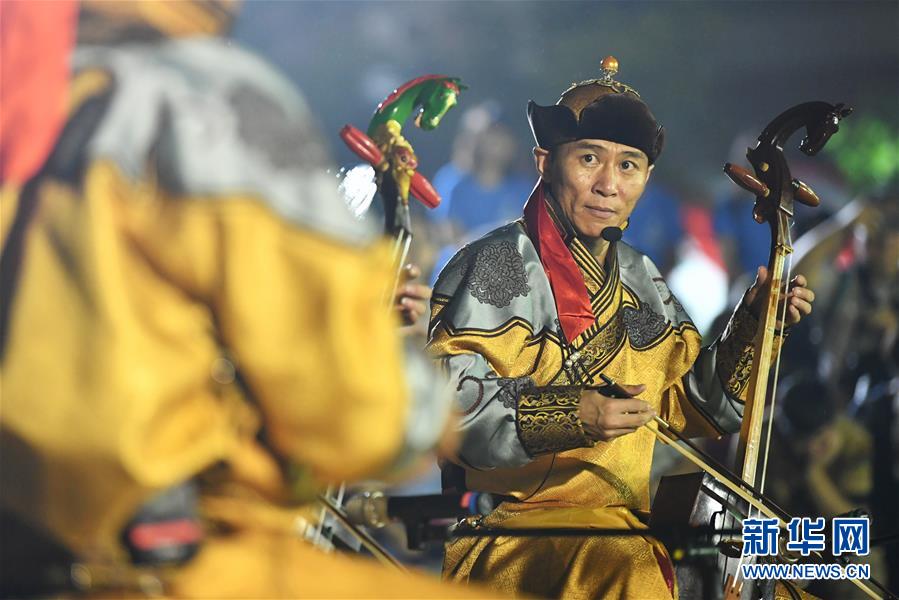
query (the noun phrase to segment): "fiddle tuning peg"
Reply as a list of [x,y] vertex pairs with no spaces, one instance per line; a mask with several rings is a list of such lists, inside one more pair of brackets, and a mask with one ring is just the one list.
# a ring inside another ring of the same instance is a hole
[[745,169],[731,163],[726,163],[723,170],[728,177],[737,185],[743,189],[752,193],[759,197],[767,197],[770,192],[769,188],[762,182]]
[[792,179],[792,185],[794,192],[794,199],[802,204],[812,207],[817,207],[820,203],[820,199],[816,193],[806,184],[798,179]]
[[753,218],[757,223],[761,224],[765,222],[766,218],[765,213],[762,207],[757,203],[753,208],[753,213],[752,211]]

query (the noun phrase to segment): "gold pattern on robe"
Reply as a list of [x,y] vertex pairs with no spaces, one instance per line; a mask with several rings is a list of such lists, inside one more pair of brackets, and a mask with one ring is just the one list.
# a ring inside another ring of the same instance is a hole
[[578,415],[580,397],[582,389],[578,386],[556,386],[548,388],[532,388],[521,393],[516,417],[519,436],[526,451],[531,457],[577,447],[593,446],[586,435]]

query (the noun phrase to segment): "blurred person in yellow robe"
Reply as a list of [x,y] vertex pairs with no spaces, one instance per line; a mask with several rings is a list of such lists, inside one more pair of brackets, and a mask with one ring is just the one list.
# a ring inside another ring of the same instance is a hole
[[148,594],[190,598],[357,597],[451,597],[464,593],[423,575],[402,575],[361,559],[324,554],[302,538],[318,514],[299,507],[329,482],[397,473],[410,468],[441,441],[451,412],[427,369],[405,369],[397,318],[381,305],[393,265],[375,230],[345,210],[311,114],[293,86],[261,60],[222,38],[236,8],[231,1],[199,2],[84,2],[68,87],[68,117],[42,166],[23,182],[4,178],[3,276],[0,345],[2,361],[2,421],[0,487],[3,540],[2,594],[15,597],[79,590],[120,597]]

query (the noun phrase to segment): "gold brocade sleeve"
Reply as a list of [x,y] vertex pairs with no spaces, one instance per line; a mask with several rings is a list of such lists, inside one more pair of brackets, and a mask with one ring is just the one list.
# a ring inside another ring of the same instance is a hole
[[[716,367],[717,373],[722,385],[729,396],[745,403],[754,357],[754,338],[759,325],[758,319],[741,303],[731,319],[718,345]],[[776,357],[779,353],[781,345],[786,334],[782,333],[775,336],[772,357]]]
[[576,386],[552,386],[550,387],[536,387],[525,390],[520,393],[516,417],[519,437],[526,452],[531,456],[553,453],[592,445],[584,430],[583,425],[578,416],[581,388]]

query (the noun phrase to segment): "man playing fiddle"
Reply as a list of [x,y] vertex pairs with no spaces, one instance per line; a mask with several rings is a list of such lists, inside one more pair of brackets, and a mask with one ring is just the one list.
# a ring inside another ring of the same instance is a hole
[[[648,257],[618,241],[663,149],[664,131],[636,90],[613,79],[618,64],[611,56],[603,61],[603,77],[573,85],[553,107],[529,103],[528,116],[536,142],[535,161],[540,180],[524,207],[524,218],[500,227],[460,251],[442,271],[433,291],[429,349],[455,380],[464,442],[453,463],[444,468],[444,486],[490,492],[507,498],[482,524],[493,527],[592,527],[640,529],[649,508],[649,476],[655,437],[644,425],[657,414],[686,436],[716,436],[739,430],[754,351],[753,343],[769,277],[765,268],[738,305],[723,335],[707,348],[701,348],[701,336]],[[443,575],[456,581],[484,581],[502,591],[563,598],[664,597],[675,594],[673,570],[665,547],[653,538],[638,536],[613,537],[463,538],[448,544]],[[784,327],[810,313],[814,295],[801,275],[791,281]],[[611,378],[633,397],[617,398],[602,385]]]

